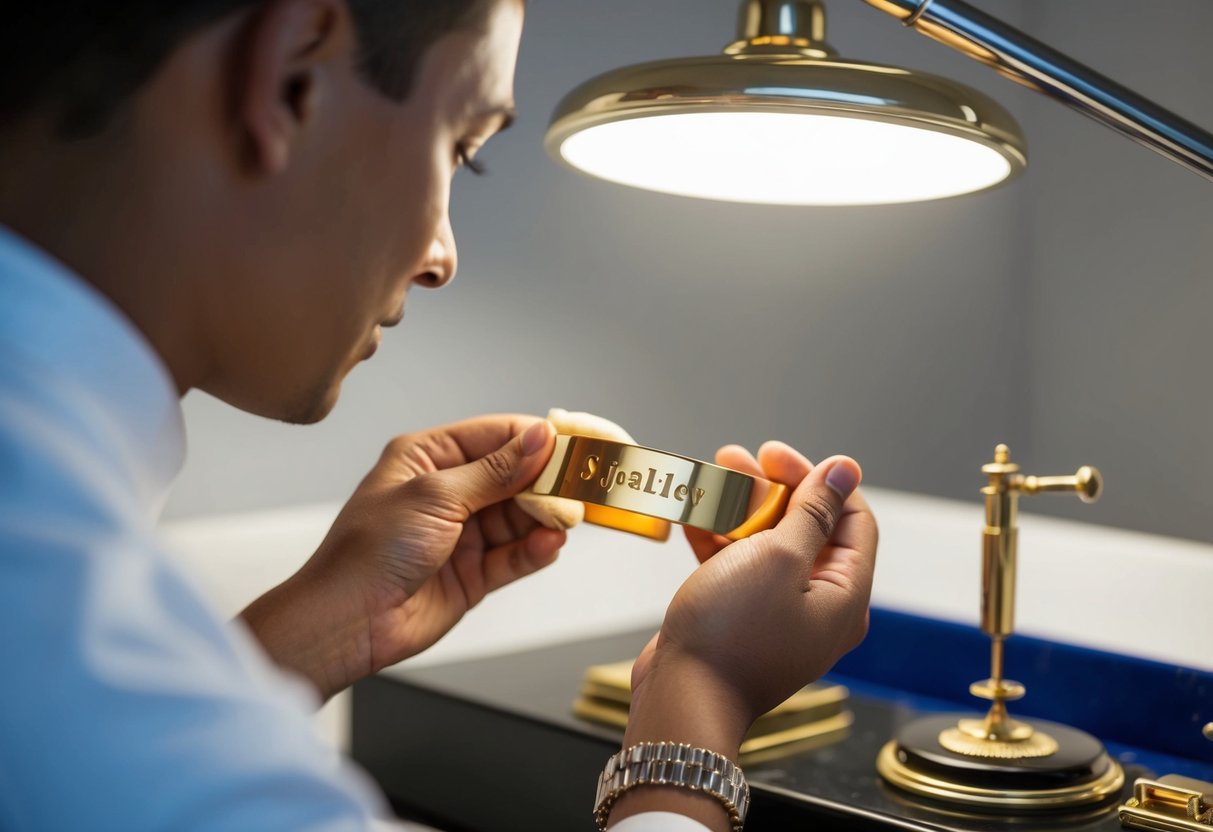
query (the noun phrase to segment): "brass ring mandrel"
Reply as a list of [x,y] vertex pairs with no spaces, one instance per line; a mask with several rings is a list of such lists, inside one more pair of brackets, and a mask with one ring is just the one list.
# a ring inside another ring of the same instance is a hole
[[586,521],[660,540],[667,539],[671,522],[709,531],[736,540],[773,526],[782,516],[790,493],[785,485],[720,466],[655,449],[581,435],[558,435],[551,460],[531,488],[534,493],[578,500],[586,504]]

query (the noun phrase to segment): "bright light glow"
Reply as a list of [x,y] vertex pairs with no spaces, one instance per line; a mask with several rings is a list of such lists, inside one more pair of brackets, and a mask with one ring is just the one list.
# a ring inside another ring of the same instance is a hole
[[1006,178],[1012,167],[999,152],[982,144],[938,131],[865,119],[811,114],[746,112],[655,114],[592,126],[565,139],[559,151],[570,164],[592,175],[627,185],[686,196],[753,203],[817,205],[875,204],[920,201],[980,190]]

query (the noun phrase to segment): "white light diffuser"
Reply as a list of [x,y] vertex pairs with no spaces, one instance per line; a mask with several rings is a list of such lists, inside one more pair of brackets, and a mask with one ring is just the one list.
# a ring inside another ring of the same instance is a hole
[[742,202],[788,205],[850,205],[908,202],[941,198],[983,189],[1004,180],[1012,170],[1005,156],[990,147],[940,130],[850,117],[783,112],[736,111],[664,114],[599,123],[572,134],[559,146],[559,153],[570,165],[594,176],[614,182],[677,195]]

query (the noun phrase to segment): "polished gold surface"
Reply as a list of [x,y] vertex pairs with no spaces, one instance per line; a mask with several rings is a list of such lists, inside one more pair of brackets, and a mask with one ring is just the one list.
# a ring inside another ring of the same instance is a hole
[[942,747],[957,754],[979,758],[1010,760],[1042,758],[1055,754],[1059,747],[1057,742],[1050,736],[1023,723],[1012,721],[1008,739],[998,739],[985,731],[986,722],[982,720],[960,720],[957,727],[940,732],[939,742]]
[[1021,489],[1024,494],[1034,494],[1048,492],[1075,492],[1083,503],[1095,503],[1102,492],[1102,478],[1100,472],[1092,466],[1081,466],[1074,475],[1045,477],[1027,476],[1023,478]]
[[[1014,622],[1018,521],[1018,499],[1020,495],[1053,492],[1076,493],[1083,502],[1094,503],[1102,492],[1102,478],[1098,470],[1091,466],[1083,466],[1072,476],[1022,476],[1019,466],[1011,461],[1009,447],[1002,443],[996,447],[993,461],[984,465],[981,471],[988,476],[988,484],[980,490],[985,499],[985,526],[983,530],[983,547],[981,624],[984,632],[997,641],[1013,633]],[[1001,676],[1001,646],[995,643],[995,664],[1000,670],[995,676]]]
[[1019,466],[1010,461],[1008,446],[1000,444],[996,449],[994,461],[983,466],[982,471],[988,476],[988,484],[980,490],[985,499],[985,525],[983,530],[981,624],[983,631],[995,640],[995,650],[991,657],[995,667],[994,678],[1001,678],[1001,645],[998,640],[1012,634],[1014,625],[1014,600],[1016,572],[1018,489],[1013,486],[1014,478],[1019,477]]
[[[904,24],[937,41],[970,57],[987,64],[999,71],[1003,71],[996,54],[987,47],[971,38],[964,37],[926,18],[924,14],[932,0],[866,0],[868,4],[898,19]],[[1004,73],[1012,80],[1023,83],[1024,79],[1020,76]]]
[[[850,692],[842,685],[817,683],[805,688],[757,719],[744,738],[740,750],[742,766],[828,745],[845,737],[853,721],[852,714],[844,707]],[[626,728],[631,697],[630,677],[633,661],[627,660],[588,668],[583,679],[581,691],[573,706],[573,713],[582,719],[619,728]]]
[[532,486],[534,493],[579,500],[590,506],[606,508],[611,511],[587,510],[586,521],[643,534],[653,520],[683,524],[738,540],[775,524],[782,515],[789,495],[786,486],[723,467],[650,448],[578,435],[558,435],[551,460]]
[[832,58],[837,53],[825,43],[825,13],[823,4],[817,0],[745,0],[742,4],[739,18],[738,39],[723,50],[725,54],[785,54],[793,53],[812,58]]
[[1001,812],[1058,810],[1102,802],[1111,799],[1124,783],[1123,769],[1112,759],[1106,771],[1094,780],[1050,789],[1004,791],[966,784],[930,775],[907,766],[898,751],[896,742],[890,741],[882,749],[877,758],[877,770],[888,782],[914,794],[942,801]]
[[1207,832],[1213,824],[1213,784],[1177,775],[1167,775],[1156,780],[1141,778],[1134,782],[1134,795],[1120,807],[1118,815],[1122,825],[1127,828],[1154,830],[1161,832]]
[[904,23],[909,24],[918,11],[918,3],[899,2],[899,0],[865,0],[868,4],[896,18]]
[[[1026,688],[1021,684],[1012,680],[997,678],[988,678],[971,684],[969,690],[972,695],[989,700],[1006,701],[1012,701],[1022,698],[1026,693]],[[1002,643],[1000,639],[993,647],[999,656],[994,662],[997,672],[1001,673],[1001,657]]]
[[993,148],[1010,163],[1013,176],[1026,167],[1026,144],[1016,122],[1005,109],[988,97],[946,79],[884,65],[803,56],[794,50],[768,53],[746,52],[660,61],[620,68],[589,80],[566,95],[555,110],[543,144],[550,154],[563,162],[559,147],[573,134],[599,123],[642,116],[688,112],[817,112],[823,114],[898,123],[955,134]]

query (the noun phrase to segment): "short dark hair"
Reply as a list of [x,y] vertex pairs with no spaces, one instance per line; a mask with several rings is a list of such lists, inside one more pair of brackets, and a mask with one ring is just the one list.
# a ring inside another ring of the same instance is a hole
[[[0,126],[46,106],[56,108],[58,133],[65,138],[80,138],[102,131],[115,111],[147,81],[172,51],[192,32],[231,13],[262,4],[262,0],[33,0],[9,12],[0,28]],[[494,0],[346,0],[359,39],[359,68],[372,87],[394,100],[403,100],[409,95],[419,61],[428,46],[450,31],[480,26]]]

